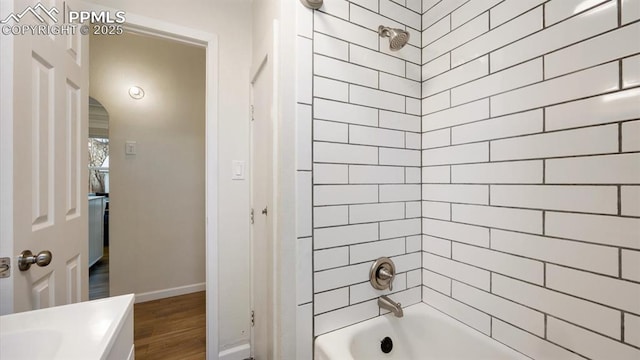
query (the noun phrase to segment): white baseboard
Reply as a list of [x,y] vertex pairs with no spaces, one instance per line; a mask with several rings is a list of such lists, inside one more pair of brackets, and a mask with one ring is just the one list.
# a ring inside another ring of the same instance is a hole
[[205,290],[205,283],[198,283],[200,284],[195,284],[178,287],[137,294],[135,294],[135,303],[139,303],[161,299],[176,296],[188,294]]
[[243,360],[249,358],[251,355],[250,346],[248,343],[240,345],[234,347],[220,352],[219,355],[219,360]]

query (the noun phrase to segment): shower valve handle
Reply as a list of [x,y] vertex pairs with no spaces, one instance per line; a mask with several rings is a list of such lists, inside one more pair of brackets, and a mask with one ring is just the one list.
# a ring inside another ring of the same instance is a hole
[[389,280],[389,290],[392,291],[392,285],[395,275],[396,274],[391,273],[388,269],[384,267],[380,267],[378,273],[378,278],[379,278],[383,280]]

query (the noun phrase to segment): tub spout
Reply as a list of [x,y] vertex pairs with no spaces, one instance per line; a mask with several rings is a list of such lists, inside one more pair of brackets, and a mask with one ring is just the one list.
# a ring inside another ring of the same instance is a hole
[[382,308],[391,311],[397,318],[403,317],[403,310],[401,306],[401,303],[397,303],[392,300],[388,297],[388,296],[384,295],[379,297],[377,302],[380,308]]

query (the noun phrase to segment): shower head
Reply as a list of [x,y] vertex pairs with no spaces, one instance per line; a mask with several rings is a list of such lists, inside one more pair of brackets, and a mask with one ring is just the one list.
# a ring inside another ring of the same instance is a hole
[[407,31],[400,29],[395,28],[391,28],[380,25],[378,30],[380,37],[389,37],[390,47],[391,51],[397,51],[405,46],[409,39],[410,35]]

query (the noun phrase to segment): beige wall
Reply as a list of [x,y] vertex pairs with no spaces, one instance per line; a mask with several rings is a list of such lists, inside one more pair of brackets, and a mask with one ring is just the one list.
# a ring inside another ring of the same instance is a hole
[[[203,283],[205,279],[204,163],[205,95],[205,49],[162,39],[130,34],[118,36],[91,37],[90,45],[91,81],[90,94],[104,105],[110,114],[109,134],[110,138],[110,250],[111,254],[110,285],[112,295],[131,293],[138,294]],[[147,94],[142,100],[134,100],[127,94],[131,85],[140,85]],[[125,141],[137,141],[137,155],[125,155]]]
[[249,225],[248,221],[249,207],[249,181],[231,181],[231,160],[249,160],[249,73],[251,53],[251,3],[247,0],[191,0],[188,7],[182,2],[170,0],[95,0],[91,2],[183,26],[217,34],[219,38],[219,104],[218,115],[219,181],[218,185],[219,201],[218,231],[220,272],[219,281],[219,304],[219,338],[221,350],[237,344],[249,342]]

